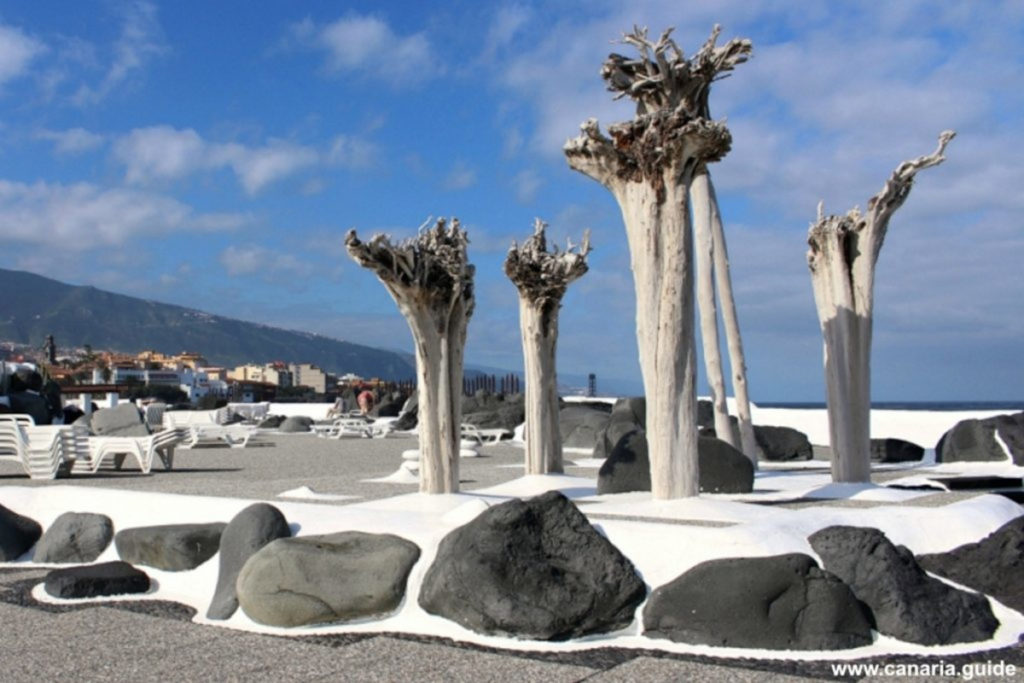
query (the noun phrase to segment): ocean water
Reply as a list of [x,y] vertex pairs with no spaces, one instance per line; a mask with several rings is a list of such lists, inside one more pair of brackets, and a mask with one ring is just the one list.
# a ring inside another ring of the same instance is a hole
[[[1015,412],[1024,410],[1024,400],[1020,401],[994,401],[924,402],[902,401],[886,401],[872,402],[872,409],[889,410],[930,411],[979,411],[1002,410]],[[800,409],[824,409],[827,405],[823,402],[767,402],[755,401],[756,405],[763,408]]]

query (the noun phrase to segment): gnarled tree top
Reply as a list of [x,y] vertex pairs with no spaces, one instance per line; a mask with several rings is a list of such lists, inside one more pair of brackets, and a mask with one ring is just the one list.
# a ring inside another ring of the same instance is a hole
[[601,76],[607,83],[609,90],[617,93],[616,99],[627,96],[636,101],[638,117],[660,109],[675,109],[682,107],[692,116],[709,117],[708,102],[711,83],[749,58],[753,46],[749,39],[732,39],[723,46],[715,47],[722,28],[715,24],[709,38],[693,57],[688,59],[670,36],[674,28],[667,28],[656,42],[649,41],[647,27],[634,27],[632,33],[624,34],[622,42],[634,46],[640,53],[640,59],[631,59],[616,53],[609,55],[602,68]]
[[458,220],[453,218],[450,224],[443,218],[439,218],[433,227],[427,227],[429,221],[422,226],[415,237],[393,244],[387,235],[377,234],[365,243],[359,240],[354,229],[349,231],[345,238],[346,250],[360,266],[372,269],[398,301],[399,296],[428,303],[430,307],[444,311],[460,299],[467,304],[467,318],[471,311],[474,295],[473,290],[474,266],[468,263],[467,249],[468,239]]
[[[848,244],[843,257],[849,265],[857,257],[869,256],[872,263],[876,262],[892,215],[906,200],[912,188],[914,178],[919,171],[940,164],[945,160],[944,151],[947,145],[956,135],[954,131],[948,130],[940,134],[937,148],[935,152],[902,162],[894,171],[881,190],[868,200],[866,214],[855,207],[842,216],[824,214],[823,203],[819,203],[817,220],[810,227],[808,238],[809,245],[808,262],[813,272],[829,235],[837,236]],[[856,238],[857,244],[848,243]]]
[[565,252],[560,252],[554,244],[549,252],[545,232],[547,224],[538,218],[534,223],[534,234],[520,246],[513,242],[504,264],[504,271],[522,295],[535,305],[544,306],[559,303],[569,284],[588,272],[586,258],[590,251],[589,230],[584,233],[582,244],[578,248],[568,242]]
[[710,120],[708,101],[712,82],[748,59],[752,48],[749,39],[733,39],[723,46],[715,47],[720,28],[715,25],[710,38],[689,60],[670,37],[672,29],[667,29],[655,43],[648,40],[646,28],[637,28],[623,37],[623,42],[635,46],[641,55],[636,60],[612,53],[604,63],[601,74],[616,98],[629,96],[638,104],[635,119],[609,126],[610,139],[601,134],[596,120],[590,119],[581,126],[581,135],[566,142],[564,152],[571,167],[610,187],[618,180],[652,183],[660,194],[664,183],[663,170],[697,162],[709,162],[721,159],[731,148],[731,135],[724,124]]

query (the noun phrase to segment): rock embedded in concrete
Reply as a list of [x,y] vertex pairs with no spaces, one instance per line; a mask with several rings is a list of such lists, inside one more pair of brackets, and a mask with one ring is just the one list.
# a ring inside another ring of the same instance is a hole
[[684,573],[671,582],[652,591],[643,612],[645,636],[679,642],[729,647],[800,650],[837,650],[866,646],[872,642],[870,613],[839,578],[821,569],[811,557],[800,553],[767,557],[718,559],[702,563]]
[[41,524],[30,518],[19,514],[0,504],[0,561],[8,562],[16,560],[35,545],[43,533]]
[[762,452],[764,459],[772,461],[808,460],[813,459],[813,449],[806,434],[795,429],[787,427],[754,425],[755,440]]
[[95,561],[106,549],[113,538],[113,522],[107,515],[91,513],[66,512],[57,517],[40,539],[34,553],[34,561],[41,563],[87,563]]
[[1018,612],[1024,612],[1024,517],[1017,517],[976,543],[965,544],[945,553],[929,554],[918,556],[919,563],[926,571],[951,579],[957,583],[987,594]]
[[119,531],[115,536],[115,545],[120,558],[132,564],[140,564],[168,571],[180,571],[194,569],[217,553],[221,536],[226,524],[222,523],[202,524],[177,524],[130,528]]
[[238,608],[236,585],[238,576],[247,560],[260,549],[272,541],[290,536],[291,532],[284,516],[278,508],[266,503],[255,503],[240,511],[228,524],[221,536],[219,550],[219,574],[214,596],[206,614],[207,618],[221,620],[230,618]]
[[398,608],[404,598],[408,576],[421,551],[416,544],[394,535],[347,531],[333,534],[279,539],[271,542],[252,555],[244,565],[237,579],[237,595],[240,606],[251,619],[265,625],[289,627],[336,622],[347,622],[386,615]]
[[988,640],[999,626],[985,597],[976,593],[962,591],[926,574],[909,550],[903,546],[895,546],[879,529],[832,525],[809,536],[812,547],[822,560],[825,569],[835,574],[850,586],[856,596],[871,609],[878,632],[908,642],[931,646]]
[[122,560],[104,563],[64,568],[49,572],[44,581],[44,590],[53,597],[68,599],[144,593],[150,589],[150,581],[148,575]]
[[425,575],[418,602],[427,612],[447,618],[479,633],[543,640],[562,640],[620,629],[632,623],[635,609],[645,597],[646,587],[632,563],[587,521],[586,517],[560,492],[551,492],[526,500],[515,499],[489,508],[469,523],[451,532],[441,542],[435,559]]

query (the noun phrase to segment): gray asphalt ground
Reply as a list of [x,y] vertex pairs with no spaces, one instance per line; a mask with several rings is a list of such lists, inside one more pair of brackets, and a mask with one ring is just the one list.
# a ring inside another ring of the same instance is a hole
[[[3,665],[2,681],[308,681],[327,680],[350,681],[790,681],[834,679],[828,662],[732,660],[610,648],[566,654],[506,652],[448,640],[391,633],[287,638],[260,635],[191,623],[191,609],[170,603],[124,602],[68,607],[37,603],[29,591],[45,577],[46,569],[0,569],[0,661]],[[172,472],[156,468],[149,477],[131,469],[57,480],[58,484],[276,501],[279,493],[306,485],[321,493],[355,496],[352,500],[322,504],[338,505],[416,491],[416,485],[365,483],[363,479],[385,476],[399,468],[402,450],[415,447],[414,438],[328,440],[309,435],[272,436],[243,450],[212,447],[178,451]],[[461,486],[465,491],[482,488],[521,476],[522,449],[503,444],[482,448],[483,457],[461,460]],[[1024,649],[1014,648],[942,659],[952,663],[999,661],[1013,662],[1024,673]],[[14,464],[0,461],[0,485],[50,486],[51,482],[33,482]],[[594,470],[568,467],[566,473],[593,476]],[[924,659],[904,658],[896,661],[920,662]],[[975,677],[975,681],[1006,679]]]

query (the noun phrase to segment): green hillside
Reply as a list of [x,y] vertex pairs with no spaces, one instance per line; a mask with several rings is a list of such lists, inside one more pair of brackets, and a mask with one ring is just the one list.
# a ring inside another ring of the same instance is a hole
[[212,364],[230,367],[249,362],[261,363],[276,360],[288,362],[309,362],[335,373],[352,372],[365,377],[375,376],[387,379],[412,379],[416,370],[408,356],[312,334],[292,331],[228,318],[178,306],[149,301],[84,286],[73,286],[30,273],[0,269],[0,338],[40,347],[48,334],[53,334],[59,348],[88,346],[134,353],[148,348],[171,354],[187,350],[201,352]]

